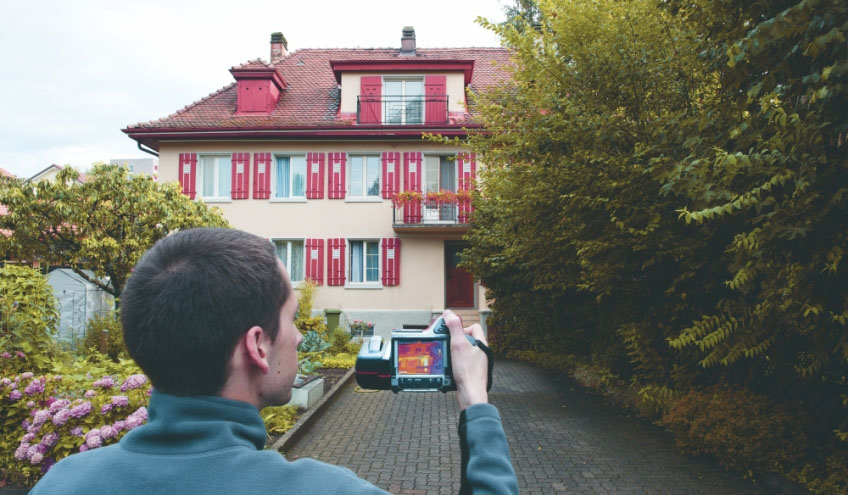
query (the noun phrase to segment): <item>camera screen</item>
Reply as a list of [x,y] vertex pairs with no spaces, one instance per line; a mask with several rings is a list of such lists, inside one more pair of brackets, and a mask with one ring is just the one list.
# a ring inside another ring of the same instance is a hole
[[397,371],[399,375],[443,375],[445,369],[444,350],[443,341],[424,340],[426,341],[403,341],[397,342]]

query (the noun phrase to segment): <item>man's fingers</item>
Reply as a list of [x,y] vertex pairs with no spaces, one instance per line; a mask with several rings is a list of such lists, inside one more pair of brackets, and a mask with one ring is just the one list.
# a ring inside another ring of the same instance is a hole
[[465,332],[462,325],[462,322],[459,316],[447,309],[443,314],[444,321],[448,328],[450,332],[452,340],[464,339]]
[[465,327],[465,331],[477,340],[482,342],[488,346],[483,329],[481,325],[476,323],[466,328]]

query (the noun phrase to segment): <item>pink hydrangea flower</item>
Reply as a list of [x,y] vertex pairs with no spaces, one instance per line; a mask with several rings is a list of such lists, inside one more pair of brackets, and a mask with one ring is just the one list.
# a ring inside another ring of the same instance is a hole
[[88,446],[85,444],[84,444],[80,446],[79,451],[80,452],[87,452],[85,451],[89,450]]
[[68,408],[64,408],[56,412],[52,419],[53,424],[57,426],[61,426],[65,424],[69,420],[71,416],[71,412]]
[[97,393],[93,390],[87,390],[84,395],[84,397],[89,398],[91,398],[97,395]]
[[15,451],[14,456],[16,460],[22,460],[27,457],[28,450],[31,444],[28,443],[21,443]]
[[38,424],[32,424],[28,426],[27,431],[27,432],[35,434],[39,432],[42,425]]
[[46,410],[37,410],[33,418],[33,424],[40,426],[46,422],[50,417],[50,413]]
[[116,432],[116,433],[121,431],[127,428],[127,426],[126,421],[122,420],[119,420],[114,423],[113,428]]
[[44,392],[44,384],[39,380],[33,380],[24,390],[26,394],[31,396],[34,395],[39,394]]
[[129,404],[129,400],[127,396],[113,396],[111,399],[111,404],[116,406],[119,407],[123,407],[128,405]]
[[56,381],[62,381],[63,377],[63,375],[54,375],[53,380]]
[[3,352],[0,356],[1,357],[4,359],[8,359],[11,358],[11,354],[8,352]]
[[21,443],[27,443],[27,444],[31,443],[34,438],[35,438],[35,434],[29,433],[28,433],[24,435],[25,436],[21,439]]
[[16,355],[17,357],[22,359],[26,358],[26,354],[24,352],[20,351],[16,351]]
[[99,429],[93,429],[86,434],[85,439],[85,443],[90,449],[99,448],[102,444],[102,440]]
[[31,464],[33,465],[37,465],[42,462],[43,458],[43,454],[36,452],[29,458]]
[[36,406],[34,401],[29,401],[26,403],[26,407],[30,409]]
[[114,430],[114,428],[110,425],[105,425],[100,428],[100,435],[103,440],[108,439],[114,437],[118,432]]
[[147,381],[147,377],[143,374],[136,374],[130,376],[126,379],[122,385],[120,391],[124,392],[128,390],[136,389],[142,387]]
[[105,376],[102,378],[94,382],[93,385],[96,388],[100,388],[109,389],[114,386],[114,382],[111,376]]
[[73,436],[82,436],[83,434],[82,429],[83,428],[78,426],[71,429],[70,432]]
[[45,434],[41,441],[41,444],[50,447],[55,446],[59,439],[59,434],[55,432],[50,432]]
[[0,379],[0,385],[6,386],[12,383],[12,382],[9,378],[3,377],[5,378]]
[[54,414],[62,409],[66,408],[70,405],[70,401],[66,399],[61,399],[53,401],[50,405],[49,408],[50,413]]
[[106,403],[108,404],[103,404],[101,407],[101,414],[106,414],[111,410],[113,406],[111,403]]
[[9,395],[9,397],[12,401],[16,401],[20,399],[22,397],[22,393],[18,390],[12,390]]
[[81,418],[85,416],[90,413],[92,409],[92,405],[90,401],[86,401],[70,409],[70,414],[75,418]]
[[29,379],[33,378],[34,374],[31,372],[26,372],[22,374],[21,373],[20,378],[25,379]]

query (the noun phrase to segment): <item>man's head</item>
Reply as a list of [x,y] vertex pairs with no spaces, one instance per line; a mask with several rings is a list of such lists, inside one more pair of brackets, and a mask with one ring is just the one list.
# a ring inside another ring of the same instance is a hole
[[230,360],[237,345],[250,328],[261,327],[264,337],[273,343],[279,330],[281,309],[292,296],[290,283],[276,257],[271,243],[252,234],[230,229],[199,228],[178,232],[159,241],[138,262],[121,296],[121,316],[127,349],[158,390],[175,395],[218,395],[230,375]]

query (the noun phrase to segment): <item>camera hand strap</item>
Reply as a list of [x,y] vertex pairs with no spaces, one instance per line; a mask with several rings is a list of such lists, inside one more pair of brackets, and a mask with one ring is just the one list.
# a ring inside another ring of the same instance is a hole
[[487,345],[480,341],[469,335],[465,336],[472,345],[479,348],[484,351],[487,356],[488,366],[488,371],[487,392],[490,391],[493,383],[493,374],[494,358],[493,353]]

